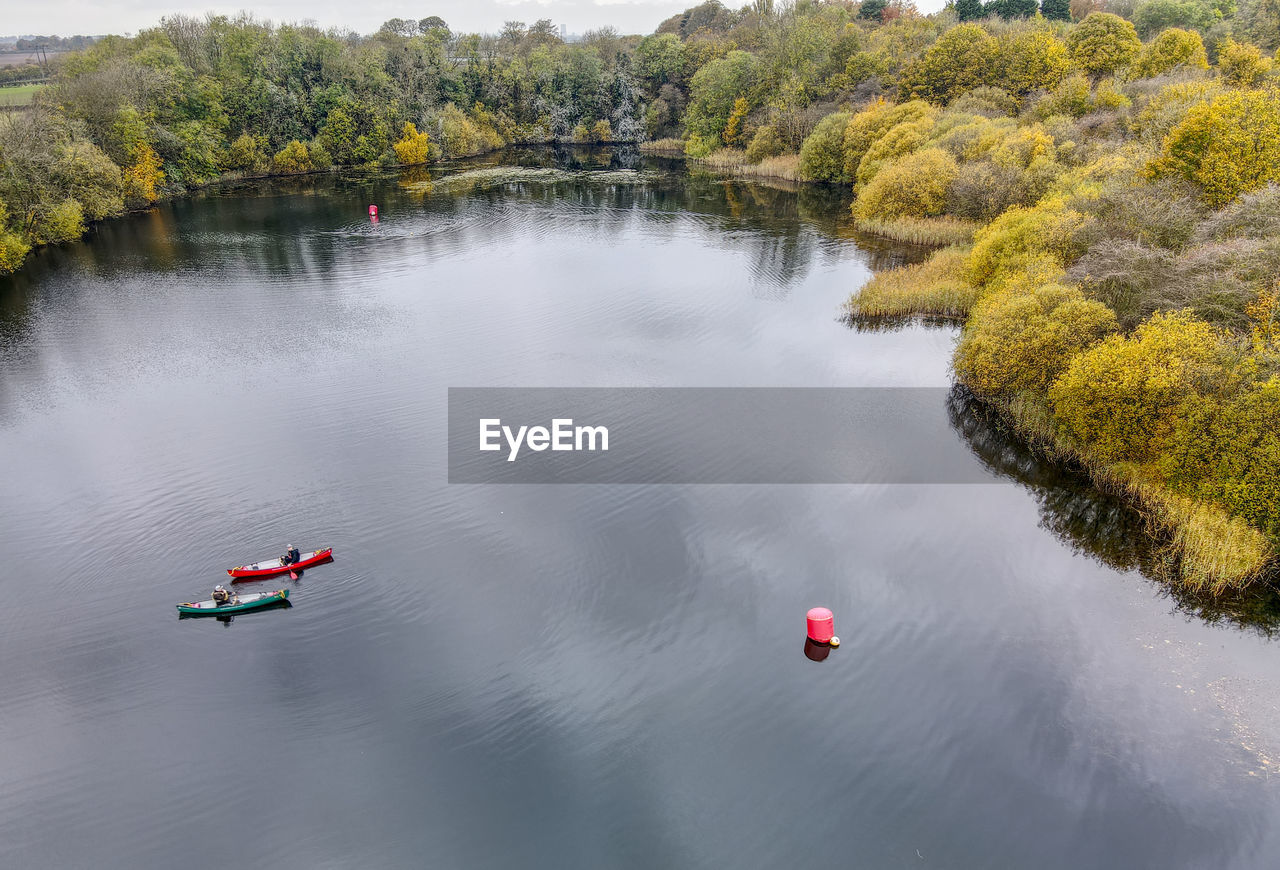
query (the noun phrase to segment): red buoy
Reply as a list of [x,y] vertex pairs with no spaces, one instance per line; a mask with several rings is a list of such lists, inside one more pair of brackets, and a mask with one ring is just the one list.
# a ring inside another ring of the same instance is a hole
[[368,213],[371,218],[376,218],[378,215],[378,206],[371,204],[368,208]]
[[824,607],[816,607],[809,610],[807,614],[807,636],[813,641],[824,644],[829,643],[834,635],[834,617],[832,611]]

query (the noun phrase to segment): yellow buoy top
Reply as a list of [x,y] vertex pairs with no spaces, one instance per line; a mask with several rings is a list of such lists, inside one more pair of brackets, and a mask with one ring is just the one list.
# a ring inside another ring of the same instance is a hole
[[836,636],[832,636],[828,642],[829,646],[833,647],[839,647],[840,643],[840,639]]

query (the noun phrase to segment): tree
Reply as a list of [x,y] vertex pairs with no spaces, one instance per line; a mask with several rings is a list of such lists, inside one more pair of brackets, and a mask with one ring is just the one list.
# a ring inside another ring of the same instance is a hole
[[1133,75],[1142,78],[1153,77],[1180,67],[1203,70],[1208,68],[1205,46],[1199,34],[1194,32],[1175,28],[1171,28],[1164,31],[1153,41],[1144,48],[1132,67]]
[[943,105],[966,91],[990,82],[993,77],[998,52],[997,41],[976,24],[967,23],[951,28],[931,46],[920,59],[911,64],[903,74],[902,87],[906,93]]
[[1003,19],[1008,20],[1019,18],[1028,18],[1036,15],[1039,7],[1038,0],[993,0],[989,8]]
[[1242,193],[1256,190],[1271,182],[1280,181],[1280,89],[1273,87],[1265,90],[1227,91],[1209,102],[1194,105],[1165,139],[1162,154],[1149,168],[1153,175],[1177,175],[1202,186],[1206,203],[1216,208],[1224,206]]
[[1128,67],[1135,59],[1143,47],[1132,24],[1119,16],[1107,13],[1095,12],[1088,15],[1068,36],[1067,43],[1075,65],[1096,79]]
[[987,14],[984,6],[981,0],[956,0],[954,6],[954,10],[960,22],[974,21],[982,19]]
[[1138,32],[1145,37],[1170,28],[1182,28],[1204,30],[1210,27],[1216,19],[1221,19],[1221,12],[1216,13],[1209,3],[1202,0],[1145,0],[1134,9],[1132,19]]
[[722,58],[711,61],[698,70],[691,81],[690,100],[685,120],[688,131],[707,140],[719,140],[738,98],[749,94],[756,82],[757,60],[752,54],[735,49]]
[[1070,0],[1042,0],[1040,9],[1043,16],[1049,20],[1054,20],[1067,21],[1071,20],[1071,7]]
[[858,9],[857,18],[864,20],[878,22],[882,20],[883,13],[889,4],[888,0],[863,0]]

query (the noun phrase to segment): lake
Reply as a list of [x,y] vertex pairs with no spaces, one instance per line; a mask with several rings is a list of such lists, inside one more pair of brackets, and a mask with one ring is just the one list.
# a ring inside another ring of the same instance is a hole
[[[1280,847],[1280,668],[1270,601],[1222,605],[1178,598],[1152,578],[1158,560],[1133,513],[1008,439],[950,384],[955,327],[913,323],[878,329],[844,322],[839,306],[872,272],[923,256],[854,234],[840,192],[728,182],[630,153],[522,150],[424,171],[227,185],[98,227],[84,242],[38,253],[23,274],[0,280],[0,597],[0,866],[8,867],[873,868],[1270,868]],[[448,484],[448,390],[464,387],[928,387],[984,482],[964,485]],[[292,607],[220,620],[178,619],[174,604],[207,596],[228,567],[281,553],[287,544],[335,547],[333,563],[243,590],[290,587]],[[804,644],[805,610],[829,605],[844,644],[825,657]]]

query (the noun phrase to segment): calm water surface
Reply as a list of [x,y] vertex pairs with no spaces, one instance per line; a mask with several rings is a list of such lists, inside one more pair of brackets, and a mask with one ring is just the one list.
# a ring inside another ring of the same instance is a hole
[[[0,867],[881,868],[1273,867],[1279,853],[1280,661],[1263,606],[1248,618],[1172,599],[1139,569],[1148,562],[1133,515],[1013,445],[953,396],[954,432],[989,469],[989,486],[456,486],[446,484],[445,409],[448,386],[946,386],[954,331],[920,326],[861,332],[839,321],[839,304],[875,269],[910,257],[853,237],[839,195],[723,183],[605,154],[585,159],[523,153],[486,161],[560,167],[561,172],[435,179],[429,192],[393,177],[308,181],[210,193],[102,227],[85,243],[42,253],[24,275],[0,283],[0,626]],[[178,620],[173,604],[207,594],[226,568],[296,543],[335,546],[338,559],[290,584],[294,607],[230,621]],[[820,663],[805,658],[803,612],[818,602],[833,607],[844,645]]]

